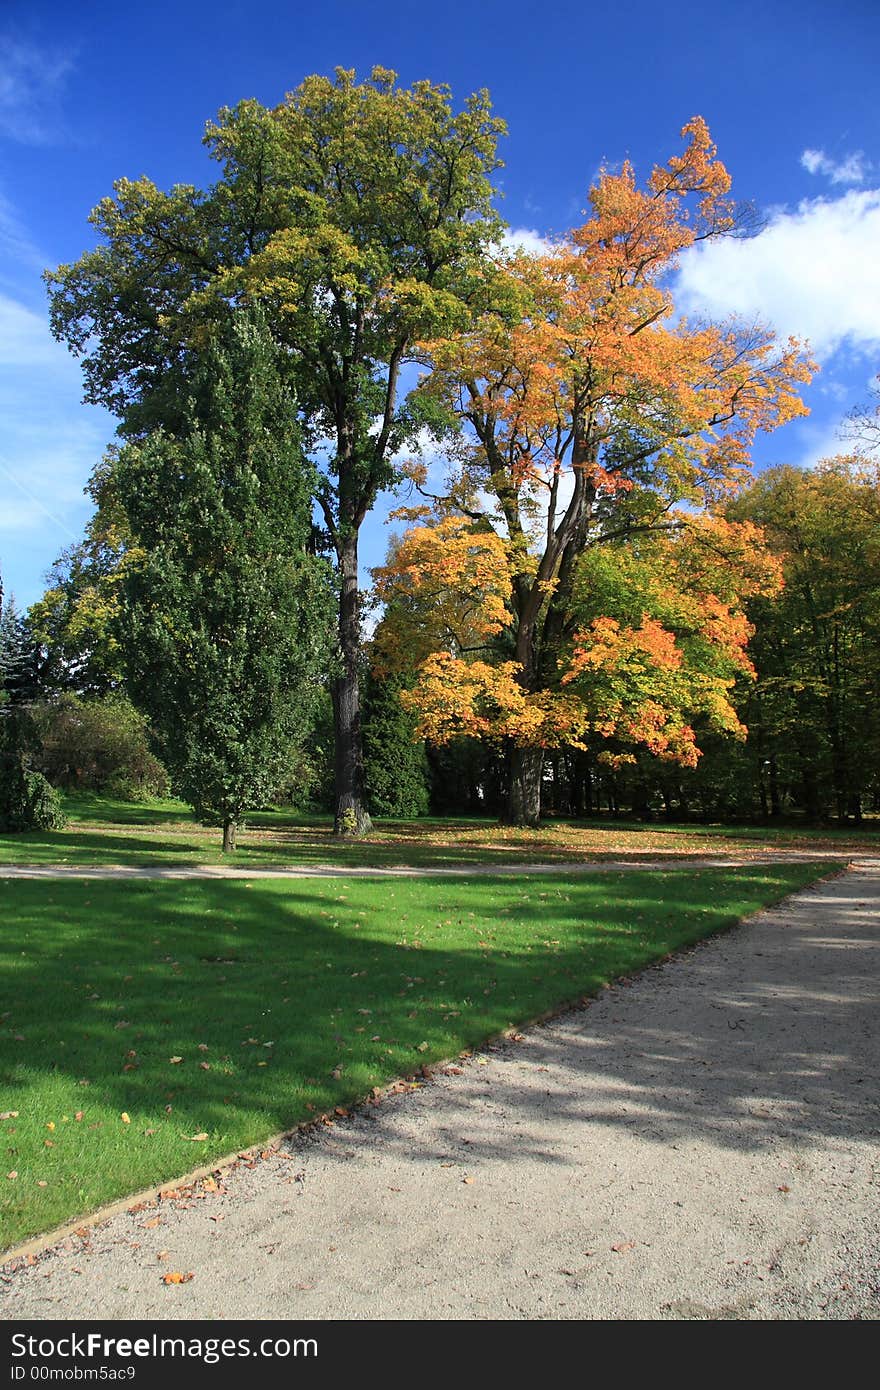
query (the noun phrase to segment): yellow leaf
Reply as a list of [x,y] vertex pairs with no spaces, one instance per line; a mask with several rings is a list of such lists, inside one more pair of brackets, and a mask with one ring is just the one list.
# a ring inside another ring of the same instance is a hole
[[126,1112],[122,1112],[120,1118],[125,1125],[131,1123],[129,1114]]

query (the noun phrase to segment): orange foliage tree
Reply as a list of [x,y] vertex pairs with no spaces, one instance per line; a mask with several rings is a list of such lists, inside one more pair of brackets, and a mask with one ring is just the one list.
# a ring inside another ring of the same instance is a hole
[[[520,253],[499,260],[487,282],[487,308],[470,330],[424,345],[432,369],[421,386],[451,412],[458,424],[457,468],[448,492],[427,507],[404,509],[412,528],[378,578],[380,595],[409,595],[409,651],[418,653],[418,678],[411,694],[425,736],[440,742],[462,731],[506,740],[509,755],[510,819],[527,825],[539,819],[542,750],[602,729],[587,693],[613,677],[606,721],[665,755],[691,761],[697,756],[682,702],[671,698],[672,675],[681,669],[674,640],[648,616],[623,627],[610,614],[594,613],[587,627],[579,622],[574,592],[583,557],[598,547],[632,546],[639,537],[690,532],[693,546],[697,516],[709,513],[748,476],[753,438],[807,412],[798,392],[815,368],[796,340],[778,343],[771,329],[756,323],[689,323],[675,315],[670,277],[682,252],[703,239],[729,234],[737,225],[729,178],[701,118],[684,126],[684,152],[655,169],[642,189],[628,163],[618,173],[604,172],[591,191],[587,222],[539,257]],[[730,624],[726,640],[736,646],[744,632],[733,597],[721,601],[710,587],[691,596],[704,631]],[[703,547],[740,552],[744,538],[706,521]],[[635,668],[649,672],[653,696],[620,702]],[[425,476],[413,468],[414,482],[425,490]]]

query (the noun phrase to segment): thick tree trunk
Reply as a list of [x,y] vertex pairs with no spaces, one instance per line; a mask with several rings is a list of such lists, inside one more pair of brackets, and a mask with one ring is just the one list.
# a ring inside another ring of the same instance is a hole
[[233,853],[236,849],[237,825],[235,821],[226,819],[223,825],[223,853]]
[[524,748],[512,745],[509,751],[508,763],[509,769],[508,820],[513,825],[536,827],[540,824],[541,804],[541,787],[544,755],[542,749]]
[[343,837],[356,837],[366,834],[372,826],[363,802],[363,767],[361,737],[361,719],[358,665],[360,646],[360,626],[358,600],[358,548],[357,533],[353,532],[343,543],[339,558],[340,592],[339,641],[343,671],[334,681],[332,690],[334,717],[335,749],[335,835]]

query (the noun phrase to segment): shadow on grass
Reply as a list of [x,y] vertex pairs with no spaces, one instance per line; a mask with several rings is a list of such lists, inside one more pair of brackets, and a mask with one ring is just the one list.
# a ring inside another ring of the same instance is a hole
[[[0,1040],[6,1059],[5,1097],[49,1077],[67,1113],[83,1105],[132,1116],[132,1130],[158,1125],[211,1134],[210,1152],[251,1141],[319,1111],[352,1100],[375,1085],[563,1003],[599,991],[603,984],[729,924],[732,918],[807,878],[804,869],[745,870],[607,877],[603,882],[487,880],[388,886],[355,881],[317,883],[16,883],[3,886],[8,923],[0,951],[5,1013]],[[579,1114],[578,1077],[583,1067],[609,1075],[609,1102],[601,1117],[632,1124],[618,1103],[621,1078],[649,1106],[650,1126],[662,1138],[706,1129],[737,1149],[761,1143],[767,1127],[743,1118],[754,1095],[772,1096],[802,1133],[844,1136],[862,1132],[862,1113],[828,1095],[835,1077],[865,1067],[864,1050],[877,947],[847,933],[846,922],[813,948],[812,979],[790,986],[775,957],[750,959],[751,976],[731,1000],[722,953],[703,959],[699,1010],[677,1007],[660,1026],[631,1019],[613,1050],[591,1040],[588,1014],[559,1093],[559,1105]],[[793,963],[808,944],[796,916],[786,944]],[[710,1075],[713,1104],[703,1112],[699,1098]],[[560,1044],[546,1040],[548,1066]]]

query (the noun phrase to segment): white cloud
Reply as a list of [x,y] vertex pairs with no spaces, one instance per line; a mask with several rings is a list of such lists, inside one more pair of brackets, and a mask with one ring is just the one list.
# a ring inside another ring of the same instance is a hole
[[521,227],[508,229],[502,235],[502,245],[506,250],[514,252],[519,251],[538,256],[547,254],[552,248],[552,243],[535,229]]
[[832,160],[824,151],[808,148],[802,152],[800,163],[810,174],[826,176],[834,184],[862,184],[872,166],[860,150],[850,154],[838,161]]
[[60,99],[66,79],[73,65],[70,55],[40,49],[7,35],[0,36],[0,134],[24,144],[46,144],[58,139],[62,132]]
[[805,200],[795,211],[775,211],[765,229],[755,238],[702,243],[684,255],[675,288],[677,306],[690,316],[724,317],[733,314],[770,323],[780,335],[806,337],[820,359],[845,346],[856,351],[878,353],[880,342],[880,190],[851,190],[836,199]]

